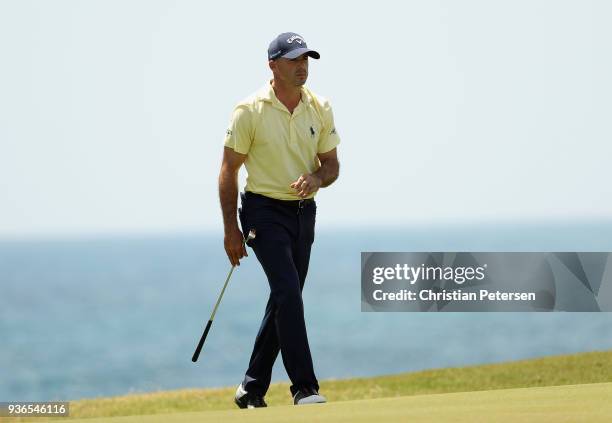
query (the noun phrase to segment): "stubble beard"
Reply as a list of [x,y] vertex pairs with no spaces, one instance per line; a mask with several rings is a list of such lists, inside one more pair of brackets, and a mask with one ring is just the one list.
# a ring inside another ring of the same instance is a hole
[[307,76],[303,79],[297,76],[294,84],[294,86],[299,87],[304,86],[307,80]]

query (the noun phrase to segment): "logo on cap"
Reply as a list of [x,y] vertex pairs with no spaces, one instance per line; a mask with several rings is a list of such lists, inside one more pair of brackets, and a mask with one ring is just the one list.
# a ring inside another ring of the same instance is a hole
[[301,37],[297,35],[294,35],[292,36],[285,41],[288,41],[286,42],[290,44],[294,41],[301,45],[304,41]]

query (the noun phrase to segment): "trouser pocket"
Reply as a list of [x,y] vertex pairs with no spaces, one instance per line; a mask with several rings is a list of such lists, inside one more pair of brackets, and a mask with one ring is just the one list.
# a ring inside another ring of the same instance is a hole
[[[257,226],[258,217],[262,211],[260,206],[257,202],[257,198],[248,197],[242,192],[240,195],[241,202],[241,206],[238,210],[238,215],[242,231],[245,238],[247,238],[250,231],[254,229],[257,233]],[[252,248],[257,239],[257,234],[255,238],[248,241],[246,244]]]

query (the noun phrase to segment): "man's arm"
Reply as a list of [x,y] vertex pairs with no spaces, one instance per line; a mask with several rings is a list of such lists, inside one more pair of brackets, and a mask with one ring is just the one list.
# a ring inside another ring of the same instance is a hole
[[224,246],[228,257],[232,265],[240,265],[239,260],[243,257],[248,255],[243,244],[243,235],[238,226],[237,217],[238,177],[238,173],[239,169],[246,159],[247,155],[238,153],[228,147],[224,147],[224,151],[219,178],[219,195],[223,215],[224,229]]
[[332,184],[339,176],[339,162],[337,156],[337,149],[335,148],[330,151],[325,153],[319,153],[318,157],[321,163],[319,169],[311,174],[304,174],[299,177],[298,180],[291,184],[291,187],[298,191],[298,196],[304,198],[322,187],[326,187]]
[[317,171],[312,174],[318,176],[321,181],[320,187],[327,187],[333,183],[337,179],[339,175],[339,163],[337,155],[337,150],[336,148],[326,153],[321,153],[317,155],[321,163],[321,167]]

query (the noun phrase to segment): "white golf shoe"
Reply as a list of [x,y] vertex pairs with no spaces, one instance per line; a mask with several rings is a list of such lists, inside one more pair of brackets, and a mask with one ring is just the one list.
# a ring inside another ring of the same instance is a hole
[[319,394],[317,390],[310,388],[312,389],[302,389],[297,392],[294,396],[293,401],[294,399],[294,405],[301,405],[321,403],[326,403],[327,401],[325,397]]

